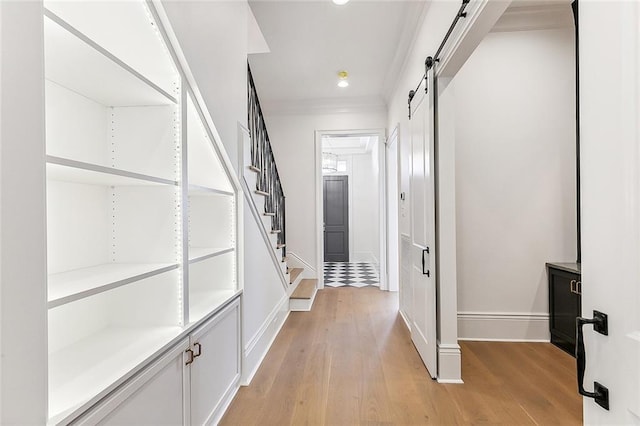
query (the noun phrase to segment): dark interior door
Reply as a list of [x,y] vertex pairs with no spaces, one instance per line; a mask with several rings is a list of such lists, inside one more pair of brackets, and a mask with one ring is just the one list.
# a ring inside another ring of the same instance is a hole
[[325,176],[323,179],[323,202],[324,234],[324,260],[334,262],[349,262],[349,256],[348,199],[348,176]]

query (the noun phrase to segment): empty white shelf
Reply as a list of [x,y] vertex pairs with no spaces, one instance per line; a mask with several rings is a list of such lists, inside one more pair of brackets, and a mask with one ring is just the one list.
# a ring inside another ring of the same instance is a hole
[[47,178],[52,180],[87,184],[92,185],[119,186],[178,185],[178,182],[165,179],[98,165],[52,156],[47,156]]
[[155,354],[183,331],[180,327],[144,327],[136,328],[114,327],[105,329],[56,352],[49,355],[49,385],[50,389],[49,410],[49,417],[54,418],[62,414],[69,414],[91,400],[114,389],[120,382],[136,372],[136,368]]
[[44,30],[45,34],[45,78],[106,106],[162,105],[176,103],[176,99],[121,61],[50,11],[45,10]]
[[222,195],[231,196],[235,195],[234,192],[226,190],[211,188],[203,186],[195,185],[189,185],[188,190],[188,196],[201,196]]
[[220,255],[234,251],[233,247],[222,248],[202,247],[189,247],[189,264],[193,263],[211,258]]
[[194,292],[189,295],[189,322],[192,323],[201,319],[234,298],[240,291],[233,289],[226,290],[212,290],[204,292]]
[[179,268],[177,264],[140,264],[118,263],[111,263],[48,275],[48,307],[52,308],[106,291],[166,272]]

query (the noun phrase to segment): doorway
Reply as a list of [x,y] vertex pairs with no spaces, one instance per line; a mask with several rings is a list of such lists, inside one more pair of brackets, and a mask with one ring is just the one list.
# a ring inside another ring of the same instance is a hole
[[[576,137],[575,81],[575,32],[570,4],[560,6],[541,8],[556,19],[554,28],[548,28],[543,22],[524,31],[507,26],[509,14],[522,13],[518,7],[511,7],[506,14],[483,39],[443,92],[455,92],[453,105],[455,154],[454,158],[457,238],[458,319],[459,338],[467,340],[504,340],[549,341],[549,283],[545,266],[546,262],[575,263],[577,258]],[[542,73],[532,69],[538,57],[545,57],[550,63]]]
[[385,169],[384,131],[330,131],[316,132],[318,224],[318,263],[324,270],[321,288],[326,285],[332,287],[346,286],[361,287],[369,286],[382,287],[387,280],[381,280],[386,270],[386,245],[384,177]]
[[[545,262],[576,262],[575,217],[575,73],[573,27],[570,5],[566,4],[551,9],[544,16],[554,18],[552,27],[541,21],[521,32],[512,18],[521,13],[536,19],[528,9],[514,7],[494,24],[492,31],[473,43],[473,49],[457,51],[458,58],[445,60],[437,64],[436,102],[438,107],[436,140],[438,276],[438,379],[460,378],[459,361],[448,363],[447,355],[458,351],[458,340],[549,342],[548,287]],[[533,58],[545,57],[553,66],[546,67],[543,73],[532,71]]]

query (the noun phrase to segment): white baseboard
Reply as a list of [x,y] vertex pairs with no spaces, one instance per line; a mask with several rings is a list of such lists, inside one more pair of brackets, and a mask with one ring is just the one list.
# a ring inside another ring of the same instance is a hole
[[438,375],[437,379],[438,383],[461,384],[463,383],[461,375],[461,352],[459,344],[445,344],[438,342],[437,352],[438,350]]
[[459,340],[496,341],[531,342],[550,342],[549,327],[549,315],[546,313],[511,313],[489,312],[458,312],[458,330]]
[[206,425],[217,425],[220,421],[232,402],[239,389],[239,376],[236,377],[231,384],[227,389],[224,394],[219,403],[208,419],[203,423]]
[[410,323],[407,317],[403,311],[401,310],[403,309],[399,309],[399,311],[400,315],[404,322],[409,332],[411,331],[411,328]]
[[[463,382],[461,375],[461,350],[459,344],[446,344],[438,342],[437,347],[438,366],[437,379],[438,383],[457,384],[462,384]],[[399,310],[400,315],[410,333],[411,331],[411,326],[408,319],[402,310]]]
[[258,331],[249,341],[245,347],[243,352],[242,369],[242,377],[240,383],[243,386],[248,386],[253,378],[267,353],[285,322],[289,314],[289,295],[285,293],[283,297],[278,303],[266,319]]
[[288,257],[287,263],[290,267],[297,268],[304,268],[303,274],[303,278],[316,278],[316,268],[315,268],[299,256],[293,252],[287,250],[287,259]]

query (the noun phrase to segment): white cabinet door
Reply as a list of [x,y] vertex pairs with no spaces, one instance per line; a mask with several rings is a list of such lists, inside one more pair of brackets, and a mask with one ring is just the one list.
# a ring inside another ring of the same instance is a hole
[[425,82],[430,90],[425,95],[424,86],[420,87],[412,102],[412,116],[410,121],[411,133],[411,165],[410,188],[411,224],[410,236],[411,240],[411,282],[413,301],[411,333],[412,339],[421,357],[431,376],[435,378],[437,374],[436,337],[436,281],[435,258],[435,227],[434,142],[433,120],[434,121],[433,69],[428,72]]
[[[582,317],[592,318],[594,309],[608,315],[608,335],[596,332],[591,324],[583,326],[586,358],[585,390],[596,393],[597,400],[584,397],[584,424],[623,425],[640,424],[640,270],[640,107],[640,3],[636,1],[581,1],[579,5],[581,162],[582,288]],[[604,392],[597,392],[595,381],[608,389],[608,408],[604,408]]]
[[186,338],[166,353],[158,360],[129,381],[119,390],[79,419],[76,424],[89,425],[101,424],[108,425],[179,425],[184,423],[188,397],[186,390],[186,375],[188,371],[185,367],[185,352],[189,347],[189,340]]
[[191,348],[194,353],[194,360],[190,365],[191,397],[191,413],[190,424],[195,425],[215,424],[221,416],[223,410],[235,393],[239,384],[240,372],[240,309],[239,298],[194,332],[191,336]]

